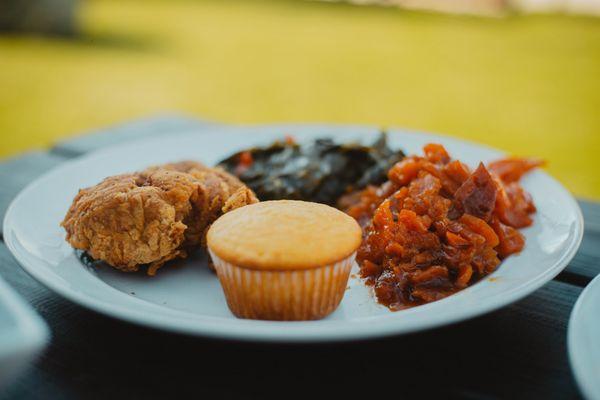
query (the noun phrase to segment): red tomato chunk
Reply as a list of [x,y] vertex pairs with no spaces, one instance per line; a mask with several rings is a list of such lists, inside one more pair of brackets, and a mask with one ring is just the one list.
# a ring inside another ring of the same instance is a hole
[[341,199],[340,204],[348,214],[357,219],[363,228],[363,242],[358,251],[357,260],[361,268],[361,276],[374,287],[378,301],[394,311],[442,299],[476,282],[496,270],[502,259],[521,251],[526,243],[523,235],[516,229],[532,225],[530,214],[536,211],[533,201],[518,182],[525,173],[543,163],[539,161],[513,158],[493,162],[487,167],[481,163],[474,172],[459,160],[452,160],[444,147],[438,144],[429,144],[424,147],[424,157],[414,156],[408,157],[394,165],[388,172],[389,181],[378,187],[372,186]]

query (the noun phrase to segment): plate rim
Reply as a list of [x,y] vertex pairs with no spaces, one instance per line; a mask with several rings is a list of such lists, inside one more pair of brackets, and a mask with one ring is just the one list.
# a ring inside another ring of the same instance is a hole
[[13,289],[9,283],[0,276],[0,308],[7,312],[12,323],[5,331],[0,331],[0,365],[6,368],[0,375],[0,391],[18,376],[46,346],[51,336],[51,332],[42,317]]
[[[244,327],[246,320],[232,320],[241,325],[242,329],[230,329],[230,324],[222,321],[208,324],[188,323],[179,315],[168,318],[177,324],[165,323],[165,317],[148,314],[133,308],[110,306],[84,293],[72,290],[48,278],[27,262],[15,245],[10,222],[13,210],[20,199],[44,180],[49,175],[58,173],[74,164],[97,157],[121,147],[134,146],[140,139],[104,147],[64,162],[44,173],[24,187],[11,202],[5,214],[3,224],[5,244],[21,266],[30,276],[62,297],[101,314],[124,321],[159,330],[209,338],[257,342],[285,342],[290,343],[354,341],[396,335],[401,335],[447,325],[473,318],[504,307],[529,295],[559,274],[574,256],[583,240],[584,224],[582,212],[575,198],[561,183],[544,171],[539,172],[543,174],[562,190],[576,215],[575,232],[570,235],[567,250],[541,274],[522,286],[507,291],[502,299],[495,302],[481,303],[474,307],[460,309],[451,315],[435,316],[411,327],[396,327],[392,319],[378,329],[335,330],[320,328],[318,334],[313,336],[297,330],[285,332],[271,329],[282,324],[300,326],[311,322],[294,322],[262,321],[261,330],[253,325],[250,331],[245,331]],[[274,123],[240,126],[217,126],[210,133],[262,128],[287,130],[294,128],[346,129],[350,131],[358,129],[377,129],[376,127],[365,125],[323,124],[310,123],[302,124],[278,124]],[[499,153],[503,152],[490,146],[472,141],[428,132],[396,128],[386,130],[392,135],[396,133],[421,135],[447,142],[451,142],[484,148]],[[190,129],[169,137],[192,134],[201,136],[210,132]],[[166,138],[162,136],[150,140],[160,141]]]
[[588,364],[582,363],[580,345],[576,345],[576,340],[583,332],[576,333],[576,328],[581,325],[582,312],[581,310],[588,294],[594,290],[600,290],[600,274],[591,280],[578,297],[569,317],[567,335],[567,344],[569,361],[578,387],[586,399],[595,399],[600,397],[600,384],[596,378],[596,386],[593,379],[588,379],[588,374],[583,373]]

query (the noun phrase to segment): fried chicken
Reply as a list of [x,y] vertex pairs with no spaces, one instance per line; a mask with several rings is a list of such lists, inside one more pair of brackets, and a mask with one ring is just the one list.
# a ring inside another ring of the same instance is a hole
[[205,247],[206,232],[211,224],[225,212],[258,201],[254,193],[235,177],[220,169],[207,167],[197,162],[185,161],[152,167],[140,172],[108,177],[95,186],[80,190],[61,224],[67,232],[66,240],[75,248],[86,251],[96,260],[101,260],[122,271],[137,271],[141,265],[148,265],[147,273],[152,276],[165,262],[177,258],[186,258],[189,251],[199,247]]

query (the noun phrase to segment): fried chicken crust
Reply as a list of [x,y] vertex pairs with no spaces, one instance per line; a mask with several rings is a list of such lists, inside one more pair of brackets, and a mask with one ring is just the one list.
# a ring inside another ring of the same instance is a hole
[[153,275],[165,262],[177,258],[185,258],[190,250],[204,246],[206,233],[210,225],[225,212],[258,201],[254,193],[235,177],[218,168],[211,168],[192,161],[182,162],[151,167],[141,172],[108,177],[96,185],[79,191],[61,224],[67,232],[66,239],[74,248],[86,251],[96,260],[102,260],[120,270],[129,272],[138,271],[141,265],[148,265],[148,274]]

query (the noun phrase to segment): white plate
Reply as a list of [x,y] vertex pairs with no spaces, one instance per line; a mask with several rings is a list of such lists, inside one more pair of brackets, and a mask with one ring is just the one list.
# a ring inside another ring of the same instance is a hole
[[600,276],[597,276],[584,290],[577,301],[570,317],[568,332],[568,346],[570,361],[577,381],[582,392],[587,400],[600,400]]
[[4,387],[20,373],[35,357],[46,344],[48,336],[48,328],[42,319],[0,278],[0,390]]
[[[64,239],[64,233],[59,224],[78,189],[95,184],[108,175],[140,169],[152,164],[185,159],[197,159],[210,165],[238,150],[253,145],[268,144],[286,134],[293,134],[302,142],[325,136],[345,141],[352,140],[372,141],[378,135],[374,128],[357,127],[296,125],[235,128],[219,128],[210,133],[187,133],[107,148],[61,165],[29,185],[13,202],[7,213],[4,224],[4,240],[22,266],[34,277],[53,290],[74,302],[114,317],[162,329],[197,335],[246,340],[279,341],[316,341],[356,339],[411,332],[464,320],[499,308],[526,296],[557,275],[574,255],[582,237],[582,217],[576,202],[564,188],[544,172],[536,171],[526,177],[522,183],[532,194],[538,208],[533,227],[523,230],[528,244],[523,252],[506,260],[492,277],[444,300],[399,312],[392,312],[376,303],[369,290],[358,279],[352,279],[342,303],[336,312],[324,320],[308,322],[273,322],[236,319],[228,310],[217,278],[203,264],[203,259],[190,260],[181,268],[164,268],[153,278],[138,274],[124,274],[109,268],[90,269],[83,266]],[[450,153],[474,167],[480,160],[487,161],[500,157],[502,153],[489,148],[445,137],[419,133],[391,132],[390,141],[393,148],[401,148],[409,153],[420,152],[423,144],[433,141],[445,144]]]

